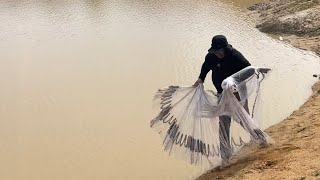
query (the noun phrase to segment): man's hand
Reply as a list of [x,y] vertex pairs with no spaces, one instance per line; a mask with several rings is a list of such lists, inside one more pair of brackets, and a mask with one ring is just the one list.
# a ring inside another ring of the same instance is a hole
[[200,79],[199,79],[192,85],[195,87],[196,87],[201,83],[202,83],[204,82]]
[[264,73],[268,73],[268,71],[272,70],[268,68],[258,68],[258,72]]

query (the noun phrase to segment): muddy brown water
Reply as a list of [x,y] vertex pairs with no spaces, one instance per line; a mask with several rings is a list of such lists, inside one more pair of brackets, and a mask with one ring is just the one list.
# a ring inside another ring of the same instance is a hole
[[[225,1],[204,0],[196,1],[98,1],[62,1],[40,1],[30,0],[14,1],[4,0],[0,6],[0,66],[1,70],[0,83],[0,179],[53,180],[64,179],[68,180],[129,179],[192,179],[201,174],[204,170],[173,159],[163,152],[160,138],[148,125],[154,115],[152,111],[152,96],[158,88],[169,85],[191,85],[196,79],[213,35],[218,34],[225,34],[232,45],[243,53],[254,66],[273,68],[272,72],[263,85],[261,93],[262,99],[263,127],[267,127],[282,120],[301,105],[311,93],[310,87],[315,80],[311,75],[318,73],[320,68],[319,60],[314,54],[296,49],[257,31],[245,13],[244,7],[255,1]],[[213,88],[209,74],[205,86],[208,90]]]

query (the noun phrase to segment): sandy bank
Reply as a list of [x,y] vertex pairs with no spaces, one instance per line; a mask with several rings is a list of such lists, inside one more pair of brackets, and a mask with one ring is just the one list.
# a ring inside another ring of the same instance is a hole
[[273,34],[283,37],[283,40],[291,44],[296,47],[306,50],[314,51],[320,56],[320,0],[273,0],[268,3],[262,3],[256,4],[247,9],[251,10],[250,15],[256,19],[256,27],[261,31],[266,33]]

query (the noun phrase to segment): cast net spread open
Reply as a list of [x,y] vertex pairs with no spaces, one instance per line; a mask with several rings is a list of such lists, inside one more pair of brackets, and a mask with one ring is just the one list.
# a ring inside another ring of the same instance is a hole
[[[223,92],[218,98],[212,92],[204,90],[202,83],[195,87],[187,87],[171,86],[158,90],[155,96],[154,101],[158,108],[158,114],[150,123],[151,127],[156,129],[162,137],[164,148],[169,154],[187,161],[192,164],[206,164],[212,167],[220,165],[223,159],[228,158],[238,151],[241,147],[247,143],[267,144],[268,138],[266,134],[260,129],[255,117],[256,113],[254,113],[253,107],[257,104],[257,100],[260,84],[264,77],[264,74],[260,73],[255,67],[249,66],[224,80],[222,84]],[[248,104],[248,99],[252,100],[251,104],[251,113],[249,113]],[[252,95],[253,98],[248,98]]]

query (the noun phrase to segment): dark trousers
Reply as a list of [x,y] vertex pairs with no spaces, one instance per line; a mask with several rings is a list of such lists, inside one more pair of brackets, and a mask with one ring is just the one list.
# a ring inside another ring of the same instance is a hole
[[[230,140],[230,131],[231,121],[231,117],[223,115],[225,116],[219,116],[219,131],[220,149],[221,156],[223,159],[227,159],[233,154]],[[246,101],[244,106],[243,106],[245,110],[249,113],[248,102],[249,101]],[[243,126],[241,122],[240,124],[242,126]]]

